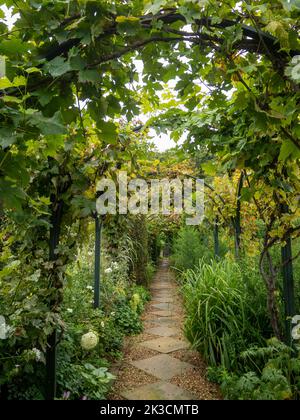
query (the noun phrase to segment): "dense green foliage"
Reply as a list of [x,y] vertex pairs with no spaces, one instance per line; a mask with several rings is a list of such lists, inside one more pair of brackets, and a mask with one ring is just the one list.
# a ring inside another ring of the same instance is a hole
[[[267,299],[267,293],[257,267],[257,259],[249,256],[235,262],[229,254],[222,259],[205,259],[205,255],[195,264],[193,268],[182,271],[179,277],[186,308],[185,334],[194,347],[204,356],[209,365],[207,373],[210,380],[220,384],[224,398],[237,400],[242,399],[249,400],[263,400],[298,399],[300,391],[300,368],[299,349],[296,340],[293,349],[272,337],[272,331],[266,303]],[[278,288],[277,299],[282,309],[283,292],[278,279]],[[299,271],[299,261],[296,262],[294,275],[297,280]],[[275,261],[279,258],[278,249],[273,249],[273,257]],[[298,282],[296,282],[296,302],[299,302]],[[193,264],[193,253],[189,261],[187,252],[185,262]],[[185,242],[178,242],[185,250]],[[295,251],[300,243],[295,241]],[[199,231],[192,234],[199,235]],[[285,319],[282,313],[281,320]]]
[[225,371],[220,371],[220,376],[215,376],[214,380],[222,383],[222,389],[225,397],[229,399],[240,400],[238,399],[251,400],[280,400],[293,398],[298,399],[300,392],[300,360],[291,349],[275,339],[272,339],[267,341],[267,346],[259,348],[255,347],[249,349],[241,354],[241,357],[244,362],[243,371],[248,372],[239,377],[238,375],[230,374]]
[[186,270],[193,267],[198,264],[200,259],[205,259],[209,260],[213,258],[213,254],[208,246],[208,239],[209,237],[201,235],[197,230],[191,227],[183,227],[179,232],[177,237],[175,238],[173,246],[173,257],[172,255],[173,262],[177,270]]
[[210,364],[216,366],[220,364],[227,369],[237,369],[240,363],[239,354],[253,344],[263,344],[263,337],[268,335],[269,325],[266,307],[266,294],[262,282],[257,282],[258,272],[244,261],[242,270],[238,264],[225,260],[210,264],[202,262],[195,266],[193,270],[189,270],[185,273],[182,286],[187,314],[185,329],[187,337],[192,344],[203,354]]
[[[118,268],[107,267],[110,278],[102,291],[104,298],[100,313],[94,312],[82,302],[74,326],[69,318],[73,293],[85,301],[88,294],[81,269],[70,275],[79,251],[91,238],[87,220],[95,214],[96,182],[104,175],[114,180],[119,169],[127,170],[132,178],[152,172],[144,169],[144,161],[154,158],[146,141],[149,126],[153,126],[160,132],[171,130],[171,136],[177,141],[184,132],[186,138],[178,154],[191,157],[192,176],[204,175],[214,186],[207,189],[207,218],[212,226],[218,214],[219,225],[226,233],[224,254],[234,240],[236,257],[248,257],[249,244],[260,257],[255,262],[265,283],[267,312],[262,309],[263,290],[256,274],[257,284],[253,280],[248,260],[238,268],[230,263],[213,263],[211,268],[204,264],[188,273],[189,285],[200,291],[197,295],[200,303],[205,295],[213,309],[210,315],[213,327],[206,339],[217,348],[209,350],[216,360],[228,359],[228,340],[219,329],[218,321],[213,312],[226,311],[220,300],[224,292],[229,299],[226,335],[234,334],[243,349],[254,341],[255,331],[246,328],[256,314],[258,342],[267,329],[259,314],[268,313],[273,334],[282,339],[283,325],[294,313],[291,278],[288,283],[291,297],[284,296],[287,314],[283,315],[281,271],[292,268],[292,258],[280,259],[281,247],[286,251],[290,241],[299,236],[300,145],[299,104],[299,59],[300,53],[299,26],[300,6],[298,0],[249,1],[139,0],[83,0],[61,1],[39,0],[1,0],[0,5],[9,7],[15,22],[9,26],[2,6],[0,13],[0,239],[1,392],[7,396],[29,398],[40,397],[44,382],[44,364],[50,338],[57,331],[62,350],[70,344],[62,358],[71,357],[72,367],[64,366],[59,373],[60,392],[72,388],[76,399],[87,389],[90,398],[102,398],[109,376],[100,359],[87,361],[81,351],[77,355],[78,335],[93,328],[101,338],[98,355],[118,353],[122,334],[140,331],[134,285],[147,284],[164,240],[169,244],[173,231],[159,233],[152,222],[140,220],[138,226],[109,215],[103,218],[107,233],[106,256],[117,263]],[[198,244],[196,231],[183,230],[174,246],[180,269],[191,268],[202,256],[211,257],[203,236]],[[96,320],[104,317],[104,325],[113,323],[112,334],[100,330]],[[286,387],[279,373],[268,371],[263,379],[269,381],[272,373],[283,386],[277,395]],[[141,113],[151,117],[142,127],[138,117]],[[190,263],[188,257],[189,239],[193,245]],[[207,331],[203,318],[198,320],[202,331]],[[191,326],[192,336],[199,340],[197,329]],[[238,348],[232,351],[234,365],[238,357]],[[83,379],[75,388],[74,379],[78,374]],[[100,384],[97,392],[89,388],[88,384]],[[237,322],[229,313],[238,308]],[[204,274],[207,290],[200,285]],[[241,206],[251,211],[240,214]],[[158,173],[159,162],[152,165]],[[35,380],[33,388],[26,381]],[[67,286],[68,278],[75,284]],[[221,276],[220,288],[216,281]]]
[[[173,236],[172,253],[172,261],[176,270],[183,271],[193,268],[198,265],[200,260],[208,263],[215,258],[213,247],[213,239],[211,233],[211,229],[201,225],[198,229],[188,226],[184,226]],[[228,248],[224,242],[220,240],[219,247],[219,257],[224,256],[228,250]]]
[[[103,239],[104,243],[101,260],[102,271],[101,278],[101,309],[93,309],[93,267],[94,255],[92,243],[90,240],[83,245],[76,256],[76,261],[67,269],[64,290],[64,298],[60,313],[59,336],[57,363],[58,398],[69,399],[102,399],[106,396],[113,378],[108,369],[112,361],[121,356],[124,335],[141,333],[142,327],[140,317],[145,303],[149,298],[149,292],[142,286],[137,286],[130,276],[131,264],[131,255],[134,249],[135,237],[126,235],[123,229],[119,231],[118,252],[112,252],[110,239],[111,229],[104,230]],[[29,316],[33,325],[39,325],[37,319],[41,316],[39,308],[24,304],[23,311],[15,311],[14,306],[5,309],[4,302],[1,300],[1,313],[4,314],[11,332],[16,325],[20,330],[16,347],[16,336],[7,332],[7,340],[0,340],[1,356],[1,396],[10,399],[44,399],[45,365],[45,349],[41,343],[41,331],[36,331],[37,342],[32,340],[34,336],[31,325],[27,320]],[[97,338],[97,345],[86,351],[82,346],[82,337],[92,332]],[[91,229],[94,225],[89,225],[87,231],[91,240],[93,237]],[[145,267],[145,277],[153,274]],[[20,305],[20,297],[16,297],[15,303]],[[26,302],[29,301],[30,296],[26,296]],[[31,281],[38,280],[31,277]]]

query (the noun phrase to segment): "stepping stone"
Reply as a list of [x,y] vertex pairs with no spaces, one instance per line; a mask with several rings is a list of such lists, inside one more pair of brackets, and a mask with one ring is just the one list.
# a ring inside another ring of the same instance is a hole
[[160,352],[163,353],[169,353],[178,350],[185,349],[189,347],[188,343],[182,340],[175,339],[170,337],[161,337],[156,339],[144,341],[145,342],[140,343],[140,345]]
[[174,288],[174,285],[171,283],[162,283],[160,284],[153,284],[151,287],[151,289],[155,289],[160,290]]
[[157,297],[153,296],[153,301],[155,301],[163,303],[173,303],[174,301],[175,300],[171,297]]
[[150,322],[155,323],[161,325],[159,324],[167,325],[169,324],[171,326],[177,323],[177,321],[175,319],[167,317],[160,317],[156,318],[151,318],[147,320]]
[[152,294],[156,294],[169,295],[174,293],[174,289],[172,288],[168,288],[164,287],[166,288],[151,288],[151,290]]
[[121,396],[129,400],[194,400],[197,398],[187,391],[177,386],[167,382],[155,382],[157,383],[150,384],[136,388],[132,390],[126,391],[121,393]]
[[170,356],[166,354],[157,355],[146,359],[131,362],[131,366],[132,365],[160,379],[164,380],[168,380],[177,375],[181,375],[188,370],[195,368],[191,364],[181,361]]
[[163,303],[153,304],[151,305],[152,307],[163,310],[170,310],[174,309],[172,304],[165,302],[161,302]]
[[156,327],[151,327],[146,329],[146,332],[150,334],[166,337],[170,337],[171,336],[180,334],[180,330],[175,328],[171,328],[167,326],[158,326]]
[[174,300],[175,296],[176,295],[170,294],[165,295],[157,294],[153,294],[152,296],[152,300],[153,302],[159,299],[161,299],[163,303],[166,303],[168,299],[169,300]]
[[152,290],[154,293],[161,294],[169,294],[174,293],[175,289],[176,288],[167,287],[163,287],[165,288],[152,288]]
[[150,311],[150,313],[161,317],[172,317],[173,313],[174,314],[172,311],[166,310],[152,310],[154,311]]

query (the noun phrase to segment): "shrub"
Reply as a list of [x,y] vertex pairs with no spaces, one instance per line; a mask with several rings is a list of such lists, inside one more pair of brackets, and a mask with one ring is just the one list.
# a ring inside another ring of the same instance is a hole
[[207,260],[213,259],[213,253],[209,249],[203,238],[202,240],[199,232],[193,227],[188,226],[182,228],[175,239],[173,245],[173,249],[172,262],[177,270],[182,271],[193,268],[199,263],[199,260],[204,258]]
[[[272,256],[275,265],[280,267],[281,263],[281,248],[278,244],[272,248],[270,252]],[[300,313],[300,281],[295,281],[294,287],[295,295],[295,313],[298,314]],[[300,258],[296,258],[293,262],[293,271],[294,279],[296,280],[300,278]],[[292,242],[292,252],[294,257],[300,254],[300,238],[295,238]],[[283,289],[283,284],[280,276],[278,279],[277,286],[280,292],[281,298],[284,294]],[[282,313],[283,318],[285,313]]]
[[100,400],[104,399],[107,392],[108,387],[114,376],[108,372],[108,368],[101,366],[102,367],[97,367],[89,363],[81,364],[70,364],[62,361],[59,370],[57,379],[60,389],[66,389],[62,395],[62,399],[82,399],[84,398],[94,400]]
[[149,279],[147,271],[147,267],[150,260],[149,255],[149,237],[145,215],[139,215],[133,218],[128,219],[130,224],[129,235],[131,239],[134,251],[132,256],[131,263],[131,277],[137,284],[142,285],[147,287],[149,284]]
[[125,335],[137,334],[141,332],[143,328],[142,323],[136,310],[130,305],[130,301],[125,298],[118,301],[118,304],[114,306],[114,318],[116,326],[125,333]]
[[[151,293],[146,289],[142,286],[135,285],[134,287],[133,285],[132,289],[131,307],[134,307],[136,312],[140,315],[143,311],[146,302],[150,301],[151,299]],[[138,296],[138,298],[135,297]]]
[[[240,363],[239,356],[240,352],[247,349],[249,345],[257,343],[261,346],[264,342],[261,332],[268,332],[269,324],[266,309],[264,287],[259,277],[244,265],[242,270],[238,264],[228,260],[214,261],[210,265],[200,261],[199,265],[193,270],[188,270],[184,276],[184,283],[182,287],[187,315],[185,326],[185,333],[190,342],[201,352],[211,365],[216,366],[220,364],[228,369],[239,368]],[[252,304],[255,296],[255,306]]]
[[125,335],[140,333],[142,329],[142,324],[139,317],[146,301],[149,297],[149,293],[141,286],[130,286],[124,272],[125,265],[123,261],[102,261],[104,266],[101,281],[101,309],[93,309],[93,283],[92,272],[89,266],[89,259],[81,255],[80,264],[75,264],[68,272],[68,284],[65,290],[65,298],[63,303],[62,314],[64,321],[64,331],[58,347],[58,395],[64,398],[77,399],[84,397],[88,399],[103,399],[109,389],[112,376],[108,371],[109,361],[121,356],[122,343]]
[[255,367],[255,371],[251,370],[241,376],[234,374],[229,374],[223,371],[219,378],[224,396],[228,399],[267,400],[281,400],[295,398],[299,398],[300,392],[300,358],[294,353],[296,352],[274,338],[267,341],[266,347],[253,347],[242,353],[241,358],[245,361],[246,367],[250,361],[250,364]]
[[240,377],[234,375],[222,384],[221,388],[226,399],[241,400],[277,400],[290,399],[292,396],[291,388],[286,377],[282,373],[281,371],[273,368],[265,368],[260,377],[252,371]]
[[149,286],[154,275],[156,270],[156,266],[151,262],[148,262],[146,266],[145,271],[146,284]]

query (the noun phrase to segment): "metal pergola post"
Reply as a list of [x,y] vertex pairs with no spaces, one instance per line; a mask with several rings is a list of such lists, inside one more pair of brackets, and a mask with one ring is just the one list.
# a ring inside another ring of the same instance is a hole
[[94,271],[94,308],[99,308],[100,306],[100,281],[101,259],[101,232],[102,224],[98,214],[96,214],[95,219],[95,250]]
[[284,301],[285,309],[285,334],[286,344],[290,346],[292,345],[292,340],[291,331],[292,327],[291,322],[292,317],[295,315],[295,307],[294,284],[293,268],[292,257],[292,248],[291,237],[289,236],[286,241],[286,243],[281,249],[282,266],[283,284]]
[[217,259],[220,255],[219,248],[219,217],[217,216],[215,217],[214,226],[214,254]]

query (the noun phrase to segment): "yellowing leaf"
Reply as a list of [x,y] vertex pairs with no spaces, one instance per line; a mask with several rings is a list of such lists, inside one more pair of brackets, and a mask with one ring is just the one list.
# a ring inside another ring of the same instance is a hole
[[117,16],[115,20],[116,20],[117,23],[136,22],[140,21],[139,20],[139,18],[131,16]]
[[271,21],[265,28],[266,31],[268,31],[273,34],[276,34],[277,31],[283,29],[283,26],[281,22],[277,21]]
[[214,164],[210,162],[205,162],[207,163],[203,163],[201,166],[204,171],[207,175],[214,176],[216,173],[216,168]]
[[0,98],[5,102],[9,102],[20,103],[23,101],[18,98],[13,96],[6,95]]
[[271,21],[265,28],[266,31],[270,32],[270,33],[278,38],[283,46],[287,47],[288,45],[288,41],[289,35],[283,23],[279,21]]
[[85,16],[82,17],[78,19],[77,19],[66,27],[67,30],[71,30],[77,28],[77,27],[81,22],[85,20]]
[[26,84],[26,80],[24,76],[16,76],[13,80],[13,86],[17,87],[20,86],[25,86]]
[[30,67],[24,70],[29,74],[36,72],[42,73],[40,69],[36,67]]
[[3,77],[1,78],[0,79],[0,89],[5,89],[13,86],[13,85],[7,77]]

